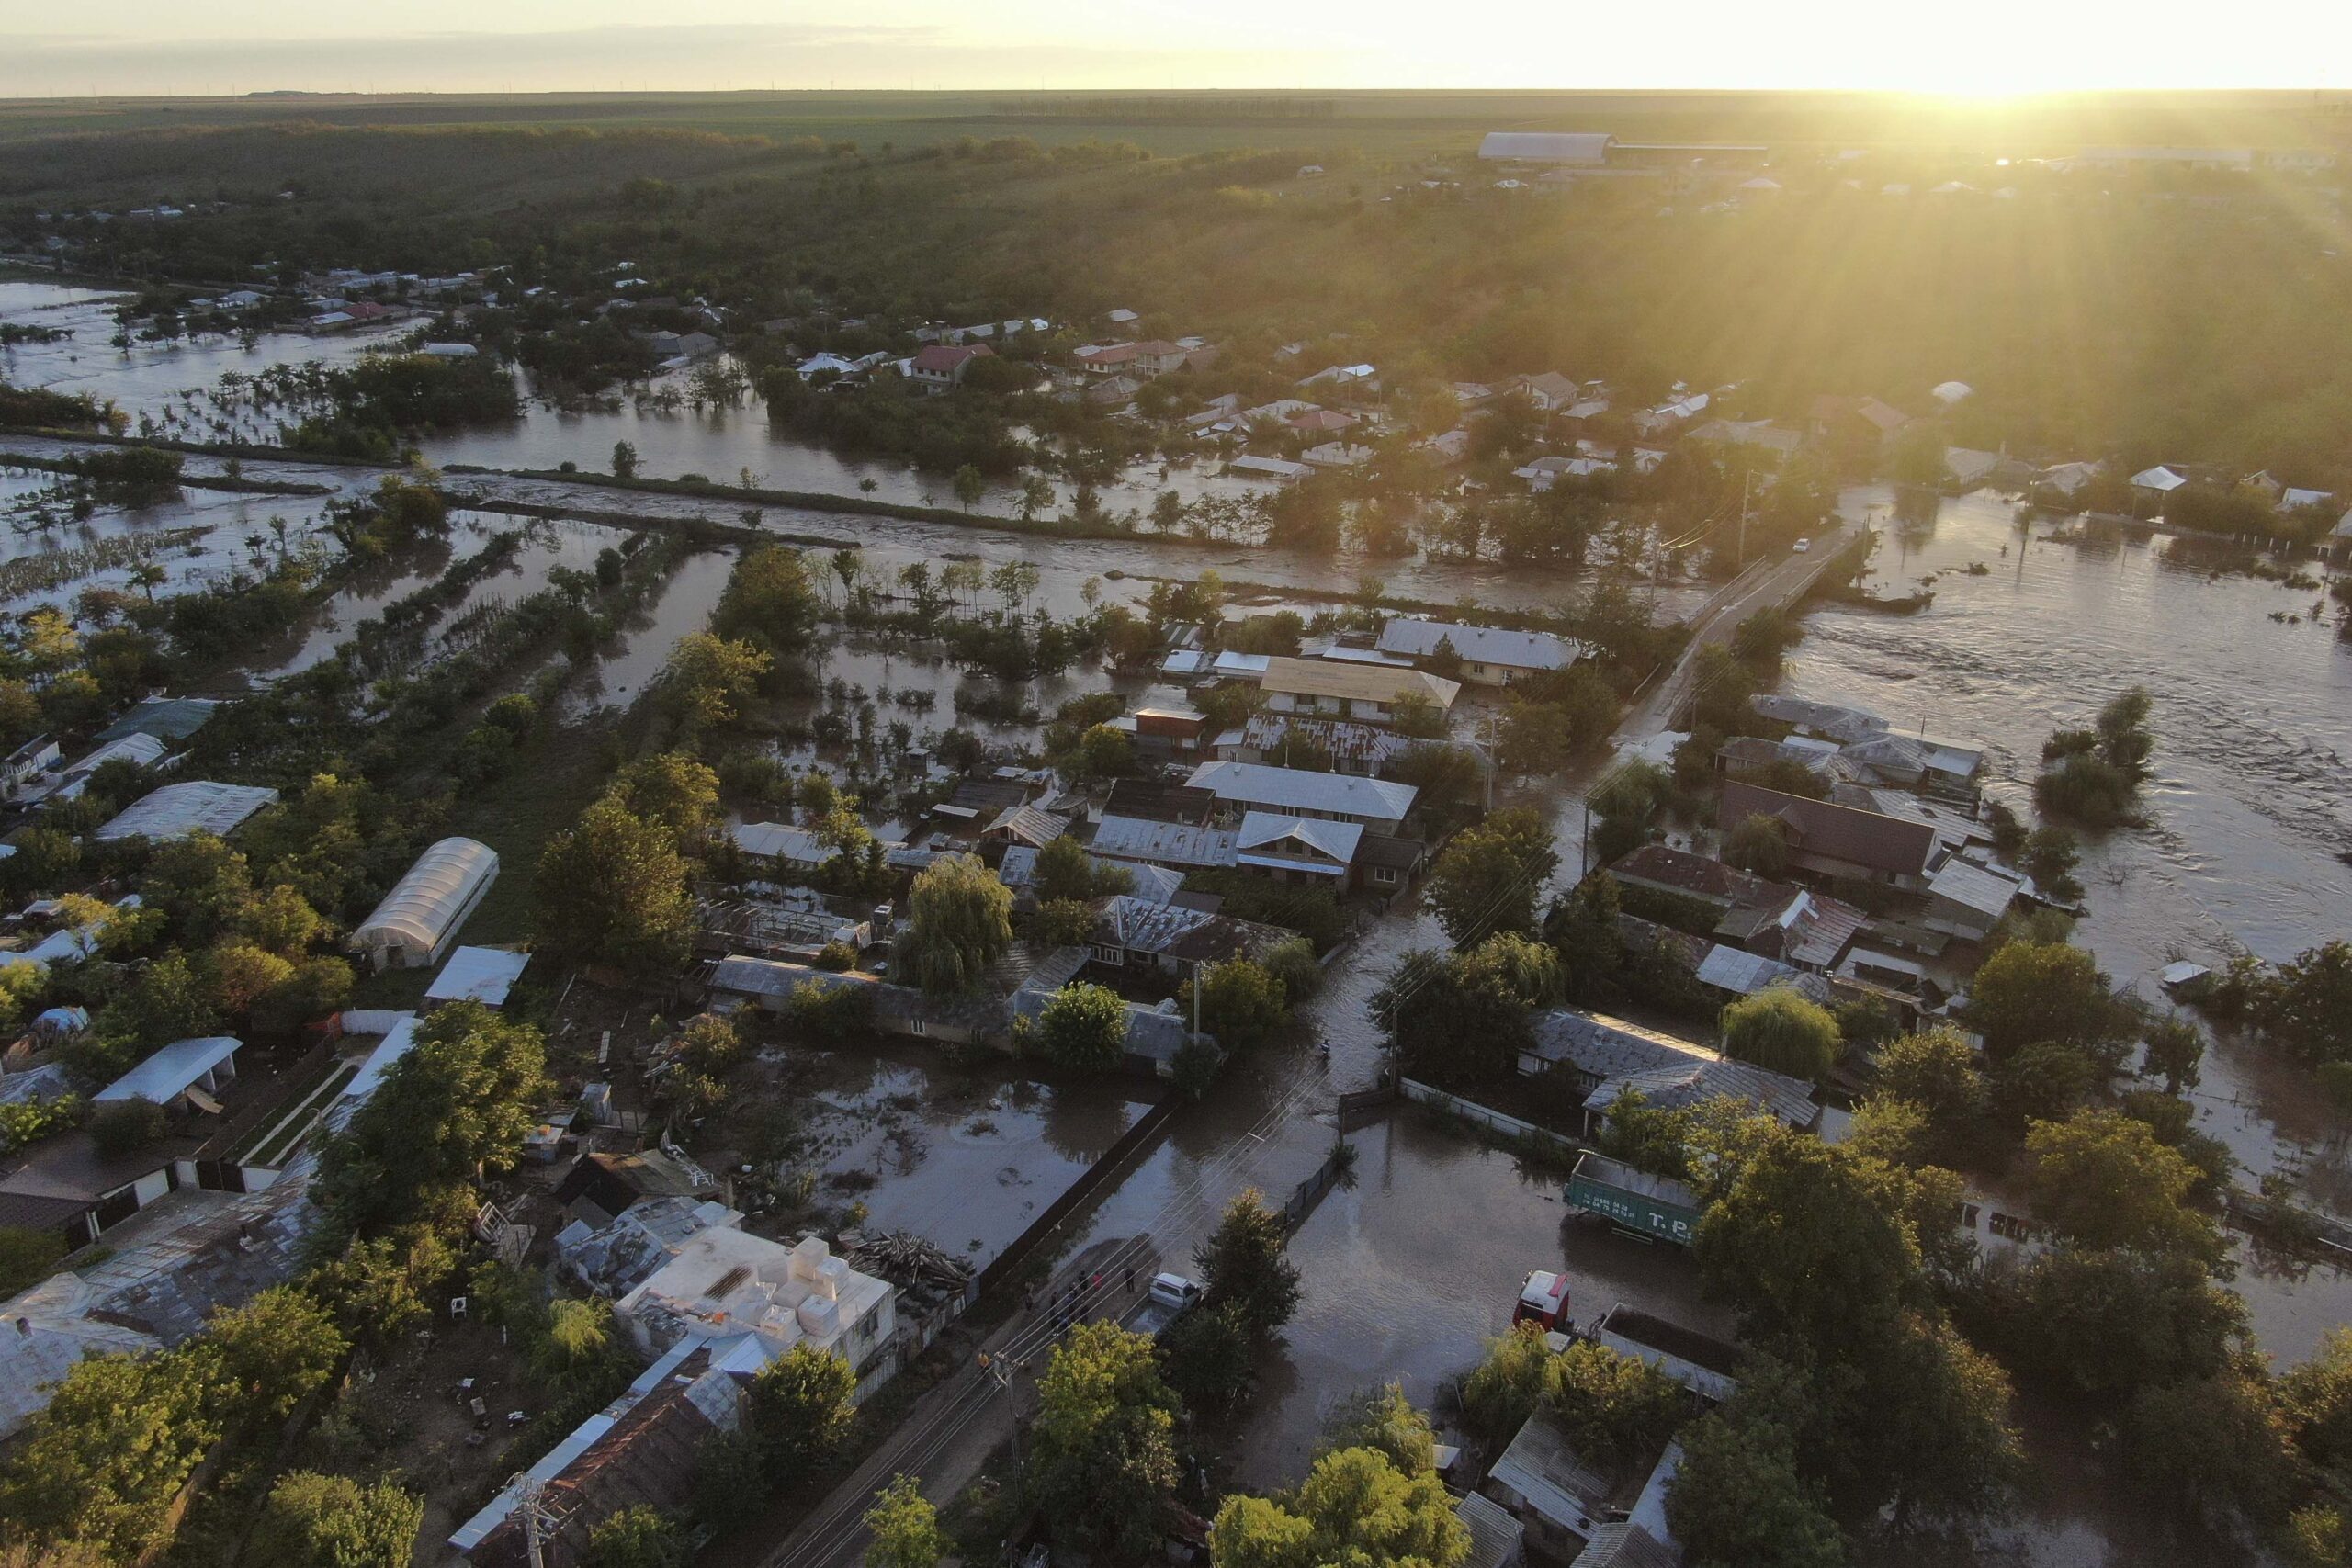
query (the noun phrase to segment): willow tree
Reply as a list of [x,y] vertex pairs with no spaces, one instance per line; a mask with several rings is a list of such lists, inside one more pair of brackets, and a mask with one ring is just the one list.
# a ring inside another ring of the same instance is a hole
[[1011,946],[1012,895],[976,856],[956,855],[937,859],[916,878],[910,897],[909,930],[898,939],[896,949],[899,972],[932,993],[952,993],[975,988],[987,969]]

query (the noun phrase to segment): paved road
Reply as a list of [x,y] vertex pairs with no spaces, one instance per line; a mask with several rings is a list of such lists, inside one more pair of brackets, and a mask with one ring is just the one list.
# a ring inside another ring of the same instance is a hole
[[1690,679],[1702,648],[1726,645],[1740,624],[1758,613],[1786,608],[1796,602],[1863,532],[1863,525],[1847,521],[1832,531],[1815,536],[1809,551],[1756,563],[1719,592],[1695,619],[1692,639],[1673,669],[1656,679],[1622,722],[1611,741],[1619,751],[1666,732],[1689,692]]

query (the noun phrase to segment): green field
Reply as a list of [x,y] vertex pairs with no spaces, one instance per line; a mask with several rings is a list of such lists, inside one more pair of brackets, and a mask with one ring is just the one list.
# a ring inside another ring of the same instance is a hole
[[1081,94],[881,92],[877,91],[398,96],[305,94],[221,98],[43,99],[0,101],[0,140],[306,121],[339,127],[484,127],[672,130],[786,141],[806,136],[907,148],[965,135],[1028,135],[1047,145],[1089,140],[1128,141],[1164,157],[1238,148],[1350,148],[1364,153],[1400,154],[1467,148],[1484,130],[1606,130],[1626,140],[1762,141],[1782,149],[1829,145],[1999,148],[2023,157],[2065,152],[2086,143],[2291,146],[2340,143],[2352,130],[2352,93],[2110,94],[2011,100],[1953,100],[1857,93],[1537,92],[1415,92]]

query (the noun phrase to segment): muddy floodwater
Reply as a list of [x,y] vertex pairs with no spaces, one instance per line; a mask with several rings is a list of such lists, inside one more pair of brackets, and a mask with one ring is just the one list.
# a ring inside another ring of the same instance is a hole
[[1000,1065],[968,1071],[944,1066],[929,1048],[890,1044],[876,1049],[805,1054],[815,1068],[818,1085],[799,1103],[826,1152],[820,1179],[832,1196],[865,1202],[866,1231],[910,1231],[978,1269],[992,1261],[1111,1146],[1147,1108],[1123,1077],[1058,1085],[1001,1071]]

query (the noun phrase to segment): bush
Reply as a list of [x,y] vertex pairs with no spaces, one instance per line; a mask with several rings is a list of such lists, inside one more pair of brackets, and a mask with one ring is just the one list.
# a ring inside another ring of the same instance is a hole
[[1727,1005],[1722,1014],[1723,1048],[1727,1055],[1792,1077],[1814,1080],[1823,1078],[1836,1063],[1841,1045],[1838,1023],[1831,1012],[1784,987],[1773,987]]
[[149,1146],[164,1135],[168,1122],[163,1108],[143,1099],[111,1101],[98,1108],[90,1118],[88,1130],[100,1155],[111,1160]]

